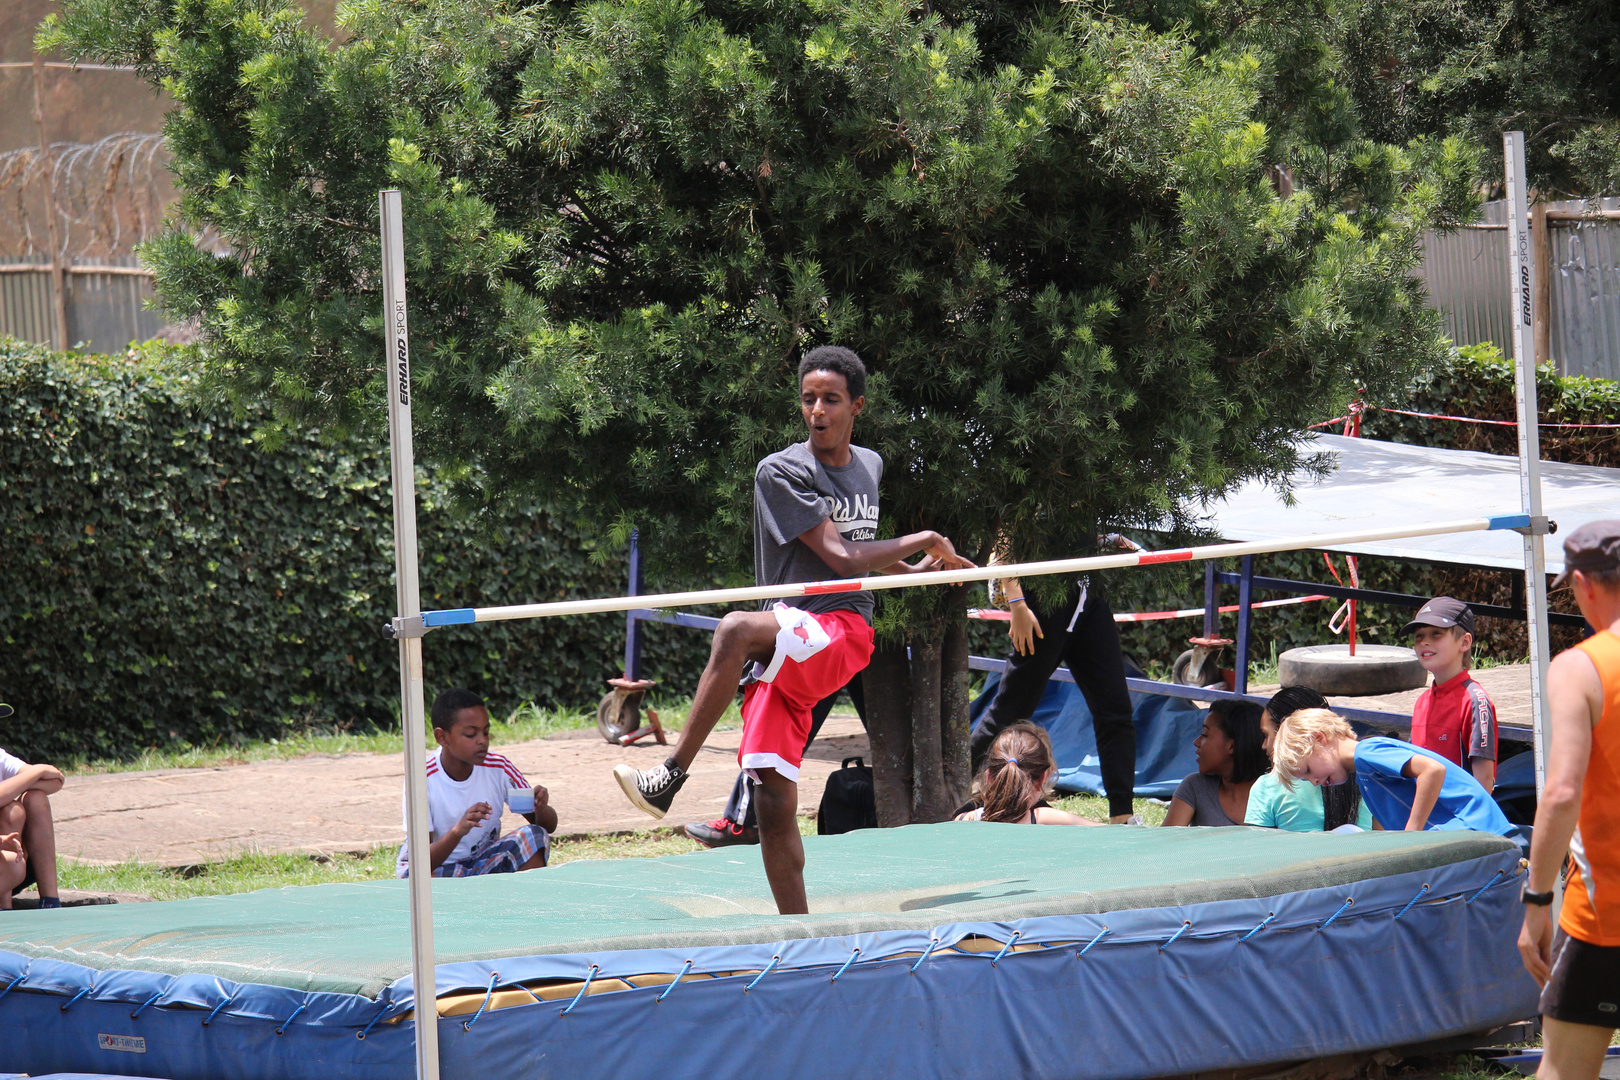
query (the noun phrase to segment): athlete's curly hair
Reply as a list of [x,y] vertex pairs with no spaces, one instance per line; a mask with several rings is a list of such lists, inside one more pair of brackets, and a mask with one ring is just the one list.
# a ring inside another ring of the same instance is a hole
[[801,384],[806,375],[815,371],[825,371],[841,374],[845,379],[851,399],[863,397],[865,393],[867,372],[864,363],[856,353],[849,349],[837,346],[822,346],[809,351],[801,360],[798,377]]

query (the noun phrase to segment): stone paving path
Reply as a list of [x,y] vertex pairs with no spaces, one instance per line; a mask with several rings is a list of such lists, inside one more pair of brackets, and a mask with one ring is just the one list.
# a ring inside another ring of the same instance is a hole
[[[398,755],[356,754],[315,756],[211,768],[162,770],[73,777],[52,801],[61,855],[102,864],[134,859],[166,866],[188,866],[248,850],[317,853],[360,852],[401,840],[402,759]],[[609,745],[593,728],[497,747],[517,763],[531,781],[545,785],[559,814],[559,836],[618,832],[716,818],[722,813],[735,776],[740,729],[713,733],[667,820],[659,823],[629,805],[610,773],[619,761],[643,767],[662,759],[669,749],[649,743],[626,748]],[[856,716],[831,716],[803,765],[800,788],[802,814],[818,806],[826,779],[845,756],[870,755],[866,737]],[[502,829],[515,828],[522,820],[508,813]]]

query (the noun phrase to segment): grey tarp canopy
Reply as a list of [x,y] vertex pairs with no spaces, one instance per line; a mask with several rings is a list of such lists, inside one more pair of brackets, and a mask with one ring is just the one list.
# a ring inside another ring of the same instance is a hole
[[[1412,523],[1522,512],[1517,457],[1325,435],[1317,438],[1306,452],[1334,456],[1336,468],[1323,482],[1300,473],[1293,505],[1286,505],[1276,490],[1253,481],[1208,508],[1209,524],[1218,535],[1233,541],[1268,540],[1335,532],[1393,522]],[[1523,538],[1509,531],[1490,531],[1333,546],[1327,550],[1524,571]],[[1587,521],[1620,516],[1620,469],[1545,462],[1540,465],[1545,514],[1557,523],[1563,536]],[[1556,535],[1545,546],[1548,573],[1563,570],[1562,548]]]

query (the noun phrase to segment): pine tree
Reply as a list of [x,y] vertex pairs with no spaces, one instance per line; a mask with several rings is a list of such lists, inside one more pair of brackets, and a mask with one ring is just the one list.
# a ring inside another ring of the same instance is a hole
[[[1421,229],[1472,213],[1473,154],[1456,140],[1386,145],[1365,139],[1311,25],[1278,23],[1269,39],[1227,45],[1180,22],[1155,30],[1079,4],[908,0],[357,1],[344,9],[344,42],[320,41],[271,0],[69,0],[45,38],[77,57],[139,64],[179,102],[166,127],[183,196],[172,230],[144,250],[169,312],[201,321],[216,392],[275,404],[280,423],[382,428],[376,190],[404,188],[420,454],[482,473],[489,490],[540,493],[610,541],[636,527],[664,570],[747,573],[754,461],[798,438],[795,361],[808,346],[832,342],[856,348],[874,372],[856,439],[885,456],[884,532],[937,528],[981,560],[1000,537],[1023,559],[1085,553],[1100,527],[1188,522],[1201,501],[1254,478],[1281,483],[1299,465],[1298,432],[1342,406],[1356,386],[1388,390],[1441,350],[1437,324],[1412,277]],[[939,820],[967,790],[966,587],[885,594],[868,689],[883,822]],[[189,237],[209,225],[232,246],[225,258],[202,253]]]

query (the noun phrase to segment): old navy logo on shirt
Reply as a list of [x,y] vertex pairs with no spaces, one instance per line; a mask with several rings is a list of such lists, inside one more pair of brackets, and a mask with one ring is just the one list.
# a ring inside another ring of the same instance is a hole
[[876,529],[878,514],[878,504],[874,501],[869,501],[864,494],[857,494],[853,500],[829,495],[825,497],[830,516],[840,534],[853,541],[868,541],[876,539]]

